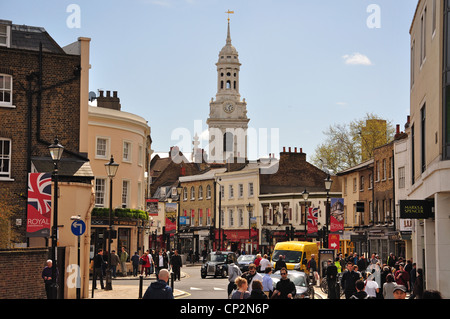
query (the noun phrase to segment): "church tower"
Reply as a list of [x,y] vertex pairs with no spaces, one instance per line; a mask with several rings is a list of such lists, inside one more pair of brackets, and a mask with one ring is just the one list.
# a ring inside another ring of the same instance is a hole
[[[239,91],[239,77],[240,67],[239,56],[235,47],[231,44],[230,25],[230,20],[228,17],[228,23],[226,43],[219,53],[218,62],[216,63],[217,69],[217,91],[215,101],[212,97],[210,104],[210,113],[207,121],[209,133],[209,159],[213,162],[221,162],[235,160],[242,162],[247,158],[247,131],[249,119],[247,116],[247,105],[244,98],[242,101]],[[226,13],[234,13],[230,11]]]

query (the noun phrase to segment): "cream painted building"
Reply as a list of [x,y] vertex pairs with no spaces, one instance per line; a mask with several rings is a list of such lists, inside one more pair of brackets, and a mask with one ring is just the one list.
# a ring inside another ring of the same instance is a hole
[[417,267],[424,269],[425,288],[439,290],[445,298],[450,298],[450,232],[450,220],[449,216],[450,198],[450,79],[448,71],[450,71],[450,35],[449,31],[450,1],[419,0],[410,30],[411,74],[410,114],[410,132],[408,145],[409,155],[409,172],[411,181],[406,199],[427,201],[434,205],[434,212],[431,217],[415,220],[415,227],[412,238],[413,246],[413,260],[417,263]]
[[[116,175],[113,179],[112,200],[112,208],[125,208],[145,210],[148,187],[146,175],[148,168],[151,151],[150,128],[145,119],[137,115],[121,111],[120,101],[115,91],[111,97],[111,92],[107,91],[104,97],[104,91],[100,91],[100,95],[97,99],[97,106],[90,105],[88,119],[89,157],[91,161],[91,166],[95,176],[95,207],[110,208],[110,180],[107,174],[105,166],[112,157],[119,165]],[[139,220],[113,220],[113,229],[117,231],[117,239],[114,239],[110,249],[120,254],[123,245],[130,256],[137,250],[141,255],[144,250],[148,249],[148,238],[149,230],[146,223]],[[109,225],[108,218],[95,218],[91,234],[91,258],[99,247],[107,250],[105,231]],[[130,265],[127,270],[132,270]]]

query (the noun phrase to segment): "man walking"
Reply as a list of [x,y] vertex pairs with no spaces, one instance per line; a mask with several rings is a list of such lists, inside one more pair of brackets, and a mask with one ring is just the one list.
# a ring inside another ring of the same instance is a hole
[[99,249],[97,254],[94,257],[94,264],[93,283],[93,289],[96,289],[97,276],[100,280],[101,289],[104,289],[104,286],[102,268],[103,264],[105,263],[103,259],[103,250]]
[[233,262],[232,263],[228,265],[228,278],[229,282],[227,291],[227,295],[230,296],[230,295],[234,289],[237,289],[237,286],[235,282],[236,278],[242,275],[242,273],[239,267]]
[[125,249],[125,247],[122,247],[122,252],[120,256],[120,260],[122,273],[122,276],[126,277],[127,275],[127,270],[126,263],[128,259],[128,254]]
[[330,258],[328,261],[328,265],[326,269],[326,277],[328,288],[328,299],[338,299],[337,287],[336,286],[338,270],[336,266],[332,261]]
[[181,272],[180,270],[182,266],[182,261],[181,257],[178,253],[178,250],[175,250],[173,256],[172,254],[171,261],[172,269],[174,273],[175,276],[174,279],[176,281],[178,277],[179,282],[181,279],[180,272]]
[[354,271],[354,265],[352,261],[347,262],[347,269],[348,271],[344,273],[342,277],[341,284],[344,290],[344,293],[346,297],[346,299],[350,299],[351,296],[356,293],[356,283],[360,278],[359,274]]

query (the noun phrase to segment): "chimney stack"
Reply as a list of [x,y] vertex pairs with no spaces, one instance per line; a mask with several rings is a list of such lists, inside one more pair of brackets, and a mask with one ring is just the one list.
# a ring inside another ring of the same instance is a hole
[[117,91],[113,91],[113,96],[111,96],[111,91],[107,90],[106,93],[106,97],[104,96],[104,92],[103,90],[99,90],[100,95],[97,99],[97,107],[101,107],[120,111],[121,109],[120,99],[118,98]]

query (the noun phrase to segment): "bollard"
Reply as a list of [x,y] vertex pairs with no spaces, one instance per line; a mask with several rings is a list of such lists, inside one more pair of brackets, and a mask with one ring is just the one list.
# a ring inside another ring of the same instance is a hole
[[143,275],[140,275],[139,278],[139,299],[142,299],[143,285]]

